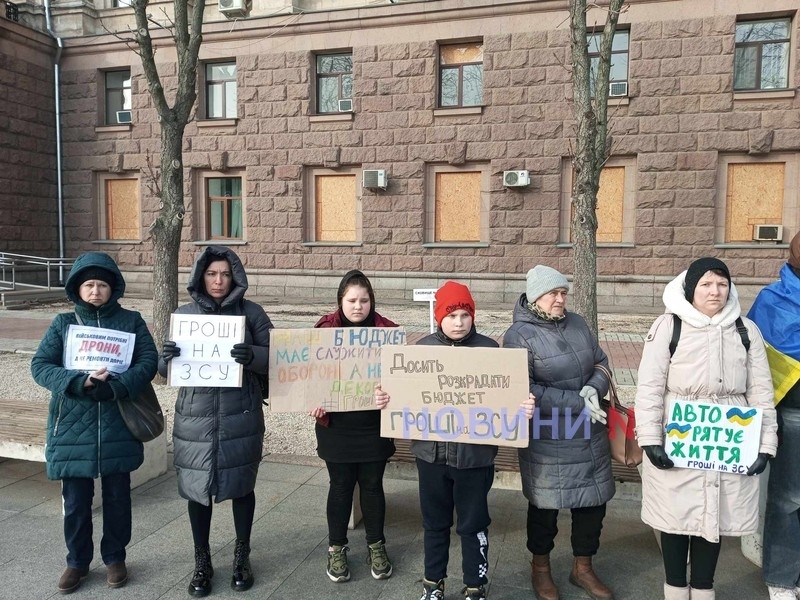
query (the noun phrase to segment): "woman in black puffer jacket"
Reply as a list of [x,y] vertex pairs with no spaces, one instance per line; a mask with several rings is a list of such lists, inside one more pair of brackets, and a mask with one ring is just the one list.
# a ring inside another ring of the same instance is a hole
[[[246,273],[238,256],[227,247],[209,245],[196,260],[187,289],[194,302],[177,308],[176,314],[246,316],[245,342],[234,346],[230,356],[245,367],[242,387],[181,387],[177,397],[173,432],[174,458],[180,495],[189,501],[188,508],[195,549],[195,570],[188,589],[190,596],[204,596],[211,592],[212,569],[209,541],[212,512],[212,498],[218,503],[228,499],[232,500],[236,540],[231,588],[240,591],[249,589],[254,582],[249,560],[251,531],[255,508],[254,488],[262,455],[265,428],[260,377],[265,377],[268,365],[271,322],[261,306],[244,298],[248,285]],[[181,353],[175,342],[167,341],[164,346],[158,372],[166,377],[168,362]]]
[[610,599],[614,595],[593,572],[592,559],[599,547],[600,534],[607,503],[615,493],[605,414],[600,408],[599,399],[607,393],[609,385],[605,374],[594,365],[608,366],[608,360],[583,318],[566,310],[565,303],[569,287],[566,277],[554,269],[539,265],[527,273],[527,293],[522,295],[514,310],[513,323],[504,336],[504,347],[528,349],[530,391],[537,397],[537,415],[531,429],[532,438],[528,448],[519,449],[519,461],[524,493],[529,502],[527,522],[527,547],[532,553],[532,584],[540,600],[556,600],[559,594],[551,577],[549,556],[557,533],[558,509],[567,508],[572,512],[572,541],[574,560],[569,582],[585,589],[594,599]]

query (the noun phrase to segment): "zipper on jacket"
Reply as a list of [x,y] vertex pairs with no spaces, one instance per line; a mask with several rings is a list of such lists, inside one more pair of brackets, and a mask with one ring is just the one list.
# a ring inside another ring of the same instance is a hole
[[[97,402],[97,472],[98,470],[97,477],[101,477],[102,473],[101,462],[101,441],[102,437],[101,433],[101,408],[102,402]],[[98,309],[96,312],[97,327],[102,327],[100,317],[100,312]]]
[[63,394],[59,394],[58,410],[54,427],[54,433],[53,431],[54,438],[58,433],[58,428],[60,423],[64,397]]

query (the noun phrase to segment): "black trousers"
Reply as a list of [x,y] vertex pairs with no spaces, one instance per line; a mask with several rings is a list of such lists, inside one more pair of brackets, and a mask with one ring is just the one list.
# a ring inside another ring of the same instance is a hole
[[342,546],[348,543],[347,528],[352,508],[355,486],[358,482],[360,493],[360,503],[366,535],[367,544],[385,541],[384,532],[386,505],[383,484],[383,477],[386,466],[386,460],[361,463],[346,463],[326,462],[330,483],[326,510],[329,532],[329,544]]
[[[606,512],[606,503],[598,506],[571,509],[572,519],[571,543],[574,556],[594,556],[599,548],[602,525]],[[527,547],[532,554],[539,555],[549,554],[553,549],[555,545],[554,541],[558,532],[557,521],[559,511],[555,509],[541,509],[529,503],[527,517]]]
[[453,513],[455,508],[458,520],[456,529],[461,541],[463,582],[467,587],[476,587],[488,583],[488,527],[491,521],[489,514],[487,497],[494,479],[494,466],[460,469],[441,464],[433,464],[417,459],[420,502],[424,532],[424,577],[432,582],[446,578],[449,559],[450,531],[453,525]]
[[[189,500],[188,505],[188,510],[195,547],[202,548],[209,547],[210,530],[213,511],[213,501],[209,502],[208,506]],[[255,495],[252,491],[248,494],[232,500],[233,519],[237,539],[249,543],[255,511]]]
[[714,543],[697,536],[680,535],[661,532],[661,545],[667,585],[678,587],[686,587],[687,583],[686,573],[688,556],[690,561],[691,579],[691,587],[695,589],[712,589],[716,567],[721,548],[721,542]]

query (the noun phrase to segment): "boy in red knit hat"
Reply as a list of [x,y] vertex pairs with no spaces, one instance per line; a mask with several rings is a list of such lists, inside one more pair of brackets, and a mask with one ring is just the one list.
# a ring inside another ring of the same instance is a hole
[[[453,509],[457,512],[458,522],[457,532],[461,538],[463,579],[465,586],[462,591],[467,600],[485,600],[488,568],[488,527],[491,521],[488,508],[488,494],[493,482],[497,446],[452,442],[411,440],[411,451],[415,455],[418,472],[420,502],[424,529],[424,572],[422,600],[442,600],[449,556],[450,532],[453,525]],[[419,340],[416,344],[427,345],[498,348],[498,342],[477,332],[474,325],[475,303],[468,287],[449,280],[435,294],[436,303],[434,313],[438,326],[437,331]],[[522,405],[528,419],[533,416],[534,398],[532,393]],[[376,401],[384,404],[390,400],[389,395],[378,386],[375,393]]]

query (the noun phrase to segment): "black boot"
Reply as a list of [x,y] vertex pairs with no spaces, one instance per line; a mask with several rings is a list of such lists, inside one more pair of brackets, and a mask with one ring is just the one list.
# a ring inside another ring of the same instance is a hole
[[208,595],[211,591],[212,584],[211,580],[214,573],[211,561],[210,548],[208,547],[200,548],[195,546],[195,569],[188,588],[189,595],[197,597],[203,597]]
[[235,547],[232,578],[231,583],[232,589],[236,591],[245,591],[251,588],[254,582],[249,559],[250,551],[250,547],[249,542],[237,539]]

